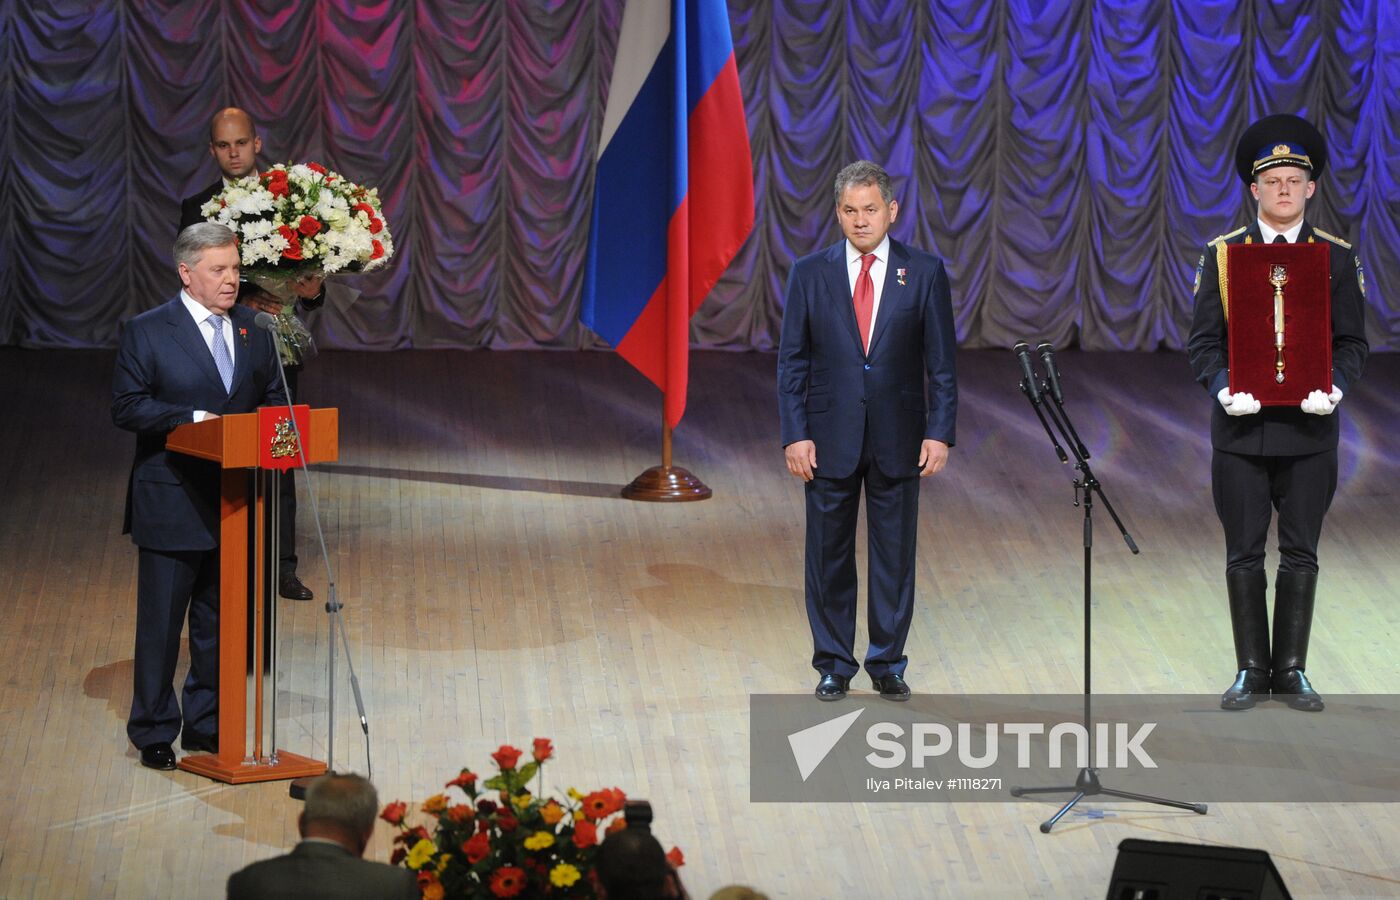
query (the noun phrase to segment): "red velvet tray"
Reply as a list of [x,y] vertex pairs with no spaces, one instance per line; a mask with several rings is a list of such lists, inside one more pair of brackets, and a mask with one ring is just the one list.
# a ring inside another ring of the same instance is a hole
[[[1234,244],[1227,247],[1227,288],[1229,387],[1232,393],[1249,392],[1264,406],[1297,406],[1312,390],[1330,391],[1332,383],[1329,262],[1328,246],[1317,243],[1286,244]],[[1283,286],[1284,330],[1284,382],[1277,381],[1274,317],[1274,287],[1269,278],[1274,266],[1283,266],[1287,280]]]

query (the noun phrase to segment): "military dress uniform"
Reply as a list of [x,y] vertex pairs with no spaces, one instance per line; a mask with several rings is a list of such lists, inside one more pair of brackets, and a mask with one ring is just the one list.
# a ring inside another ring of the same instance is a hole
[[[1197,267],[1194,316],[1187,349],[1193,373],[1212,398],[1212,494],[1226,539],[1226,580],[1239,675],[1222,700],[1222,707],[1236,709],[1254,706],[1253,694],[1282,693],[1296,709],[1322,709],[1322,702],[1304,675],[1318,574],[1317,547],[1324,517],[1337,485],[1338,415],[1312,415],[1298,407],[1267,406],[1252,414],[1230,415],[1216,399],[1229,382],[1228,309],[1224,301],[1228,245],[1258,243],[1264,239],[1258,221],[1210,241]],[[1323,243],[1329,248],[1333,386],[1345,396],[1360,377],[1369,351],[1365,333],[1364,277],[1359,258],[1349,243],[1304,221],[1296,242]],[[1241,175],[1248,181],[1273,165],[1309,168],[1315,181],[1326,158],[1320,134],[1296,117],[1275,116],[1256,124],[1241,141],[1242,152],[1262,135],[1264,150],[1241,161]],[[1279,567],[1276,578],[1273,638],[1271,650],[1266,597],[1265,542],[1273,510],[1278,512]],[[1284,120],[1283,135],[1268,123]]]

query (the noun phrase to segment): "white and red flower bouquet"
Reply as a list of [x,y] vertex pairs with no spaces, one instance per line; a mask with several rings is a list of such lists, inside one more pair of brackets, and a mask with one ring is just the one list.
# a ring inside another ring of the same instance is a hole
[[312,351],[310,334],[295,314],[294,282],[307,276],[327,276],[371,271],[386,264],[394,251],[392,239],[376,189],[363,187],[315,163],[279,164],[230,184],[200,209],[206,219],[229,227],[238,236],[243,276],[283,303],[277,322],[284,362],[298,364]]

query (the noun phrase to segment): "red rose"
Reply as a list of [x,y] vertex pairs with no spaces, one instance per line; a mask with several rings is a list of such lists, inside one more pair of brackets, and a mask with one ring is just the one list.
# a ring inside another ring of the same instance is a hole
[[[514,769],[522,753],[519,749],[507,745],[503,745],[491,756],[501,769]],[[376,241],[376,257],[382,254],[382,249]]]
[[317,218],[307,215],[301,217],[297,229],[301,235],[310,236],[317,234],[323,227]]
[[459,825],[471,819],[474,815],[472,807],[464,804],[452,805],[448,810],[446,814],[449,820],[455,824]]
[[592,821],[582,820],[576,823],[572,839],[574,845],[580,849],[585,849],[597,843],[597,827]]
[[289,246],[282,252],[282,256],[292,260],[298,260],[302,259],[300,240],[296,232],[286,225],[282,225],[277,227],[280,235],[287,240]]
[[275,197],[285,197],[290,193],[287,174],[283,171],[274,171],[264,176],[267,181],[267,190]]
[[497,820],[497,826],[505,833],[513,832],[518,826],[518,820],[512,815],[508,813],[502,813]]
[[387,805],[381,813],[380,818],[393,825],[400,825],[403,821],[407,806],[406,802],[400,801],[396,801]]
[[507,898],[519,895],[525,888],[525,878],[526,874],[523,869],[513,866],[507,866],[500,869],[491,876],[490,887],[492,893],[498,897]]
[[403,847],[398,847],[392,852],[389,862],[390,865],[398,865],[407,855],[407,850]]
[[[384,248],[379,240],[372,240],[372,260],[384,257]],[[517,759],[521,751],[514,751]],[[502,766],[502,768],[513,768],[513,766]]]
[[383,229],[383,224],[382,220],[376,217],[371,217],[371,219],[368,227],[371,234],[379,234]]
[[463,769],[458,777],[449,782],[444,786],[449,787],[455,786],[465,788],[474,784],[478,780],[478,776],[469,770]]
[[483,815],[489,815],[497,809],[497,806],[495,802],[488,799],[483,799],[477,802],[477,808]]
[[474,865],[487,856],[490,851],[489,835],[485,833],[477,833],[462,844],[462,850],[470,864]]
[[685,864],[684,856],[681,850],[677,847],[673,847],[666,855],[666,859],[673,867],[678,868]]
[[374,218],[375,216],[375,212],[372,206],[365,202],[359,202],[352,207],[352,211],[361,211],[366,213],[369,217]]
[[535,738],[533,742],[533,758],[539,762],[543,762],[552,756],[553,752],[553,748],[550,740],[546,738]]
[[327,169],[319,164],[314,162],[306,163],[308,169],[323,175],[327,174]]
[[432,840],[425,826],[420,825],[410,830],[409,834],[419,840]]

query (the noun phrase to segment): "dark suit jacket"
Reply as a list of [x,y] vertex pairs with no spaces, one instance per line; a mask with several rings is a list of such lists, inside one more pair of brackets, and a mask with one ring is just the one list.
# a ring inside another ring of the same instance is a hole
[[[1257,221],[1209,243],[1198,266],[1194,316],[1187,350],[1195,378],[1210,393],[1212,409],[1211,434],[1213,448],[1231,453],[1270,456],[1309,455],[1338,447],[1339,415],[1310,415],[1295,407],[1265,407],[1260,413],[1230,417],[1216,399],[1219,391],[1228,386],[1228,329],[1220,294],[1217,248],[1220,244],[1259,243],[1263,240]],[[1297,239],[1300,243],[1319,242],[1329,246],[1333,384],[1345,394],[1360,377],[1369,351],[1365,330],[1365,308],[1360,261],[1351,246],[1334,237],[1317,232],[1305,221]]]
[[375,900],[379,898],[399,898],[416,900],[420,895],[414,874],[409,870],[358,858],[340,846],[317,841],[302,841],[287,855],[255,863],[229,877],[226,896],[231,900],[311,900],[318,897],[330,900]]
[[220,179],[203,190],[190,197],[186,198],[182,201],[179,227],[180,231],[191,225],[206,221],[200,213],[200,208],[216,194],[222,191],[224,180]]
[[234,373],[231,391],[226,393],[210,352],[197,325],[178,297],[125,323],[113,379],[112,418],[117,426],[137,434],[137,445],[128,490],[123,533],[130,533],[138,546],[159,550],[210,550],[218,544],[220,478],[216,464],[165,451],[164,444],[169,431],[192,420],[196,409],[221,415],[251,412],[260,406],[286,403],[267,333],[253,326],[254,311],[237,305],[228,313],[234,330]]
[[[856,469],[868,433],[873,459],[886,476],[894,478],[917,475],[921,441],[930,438],[954,445],[957,395],[954,361],[956,341],[948,279],[941,259],[891,239],[885,280],[868,356],[862,348],[852,301],[844,241],[794,262],[788,281],[778,360],[778,394],[783,445],[810,438],[815,442],[819,476],[846,477]],[[904,284],[899,284],[899,269],[905,270]]]

